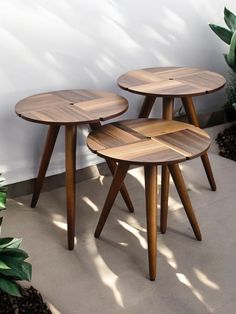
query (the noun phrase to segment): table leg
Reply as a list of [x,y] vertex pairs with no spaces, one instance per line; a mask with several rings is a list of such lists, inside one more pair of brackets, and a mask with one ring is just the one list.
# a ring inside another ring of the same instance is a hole
[[[120,190],[120,192],[124,200],[129,211],[132,213],[134,212],[134,208],[129,195],[126,187],[124,183],[122,183]],[[106,162],[109,168],[112,175],[114,176],[117,166],[116,162],[110,159],[106,159]],[[101,126],[101,123],[99,122],[95,124],[90,124],[90,126],[91,130],[95,130]]]
[[155,102],[156,98],[156,96],[152,96],[148,95],[150,96],[145,96],[145,98],[140,112],[138,118],[148,118],[151,111]]
[[48,131],[41,160],[37,178],[36,178],[31,204],[32,209],[36,206],[43,184],[43,183],[45,176],[51,157],[55,144],[58,134],[60,127],[59,125],[50,125]]
[[184,207],[186,213],[192,227],[194,233],[197,239],[197,240],[201,241],[203,239],[202,238],[199,226],[193,210],[189,196],[185,185],[183,177],[178,164],[173,164],[168,166],[172,177],[179,195]]
[[114,175],[113,180],[110,187],[104,206],[97,225],[94,235],[97,239],[99,237],[101,233],[106,221],[114,202],[123,182],[129,168],[129,163],[123,162],[119,162]]
[[147,165],[145,167],[145,183],[146,205],[147,229],[148,250],[149,264],[149,271],[150,281],[154,281],[156,277],[157,251],[157,166]]
[[[170,175],[169,173],[168,166],[164,165],[162,166],[161,183],[161,206],[160,225],[160,229],[162,233],[165,233],[167,228],[168,207],[169,189],[169,179]],[[173,114],[174,98],[172,97],[164,97],[163,100],[162,111],[163,119],[168,120],[172,120]]]
[[66,178],[66,193],[67,213],[67,217],[68,239],[68,249],[73,251],[74,245],[75,223],[75,183],[76,161],[76,141],[77,125],[66,125],[65,128],[65,144]]
[[[187,116],[190,122],[191,123],[196,126],[199,127],[199,123],[195,109],[193,101],[191,97],[183,97],[182,100]],[[204,153],[201,157],[202,162],[206,173],[207,175],[208,180],[211,187],[212,191],[216,191],[216,185],[211,167],[209,160],[208,154],[206,153]]]

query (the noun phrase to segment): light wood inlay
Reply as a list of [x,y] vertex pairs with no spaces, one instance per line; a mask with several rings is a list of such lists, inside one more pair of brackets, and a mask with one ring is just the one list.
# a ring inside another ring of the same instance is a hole
[[128,120],[106,125],[91,133],[90,134],[87,141],[89,147],[92,151],[105,158],[111,158],[118,161],[125,161],[136,164],[167,164],[181,162],[185,160],[194,158],[200,155],[209,148],[210,143],[210,139],[206,132],[192,125],[180,122],[154,119],[138,119],[136,120]]
[[168,67],[166,68],[150,68],[131,71],[120,76],[117,81],[120,87],[131,92],[139,94],[161,96],[159,97],[168,96],[178,97],[185,96],[194,96],[213,92],[221,88],[225,85],[225,78],[217,73],[202,69],[183,67]]
[[97,91],[79,90],[66,90],[62,91],[58,91],[35,95],[26,98],[20,101],[16,105],[16,114],[25,119],[34,122],[49,124],[74,124],[95,123],[116,117],[124,112],[128,109],[128,103],[126,99],[113,93]]

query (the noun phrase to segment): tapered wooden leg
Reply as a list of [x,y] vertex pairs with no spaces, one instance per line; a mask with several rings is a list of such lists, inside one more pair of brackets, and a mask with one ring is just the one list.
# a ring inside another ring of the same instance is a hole
[[58,134],[60,127],[59,125],[50,125],[48,131],[41,160],[37,178],[36,178],[31,204],[32,209],[36,206],[43,184],[43,183],[45,176],[51,157],[55,144]]
[[[196,126],[199,127],[199,123],[195,109],[193,101],[191,97],[183,97],[182,100],[187,116],[190,122],[191,123]],[[207,153],[204,153],[201,157],[202,162],[206,173],[207,175],[208,180],[211,187],[212,191],[216,191],[216,185],[211,167]]]
[[[124,200],[129,211],[132,213],[134,212],[134,208],[129,195],[126,187],[124,183],[122,183],[120,190],[120,192]],[[116,168],[117,167],[116,162],[110,159],[106,159],[107,164],[110,170],[112,175],[114,176]],[[99,122],[95,124],[90,124],[90,126],[91,130],[95,130],[101,126],[101,123]]]
[[[161,183],[161,204],[160,225],[160,229],[162,233],[165,233],[167,228],[168,207],[169,187],[169,179],[170,175],[169,173],[168,166],[164,165],[162,166]],[[162,111],[163,119],[168,120],[172,120],[173,112],[174,98],[170,97],[164,97],[163,100],[163,104]]]
[[151,166],[147,165],[145,168],[145,183],[146,205],[147,229],[148,250],[149,264],[149,271],[150,281],[154,281],[156,277],[157,261],[157,166]]
[[216,191],[216,185],[213,174],[210,163],[209,158],[207,153],[204,153],[201,157],[202,162],[206,173],[207,175],[208,180],[211,187],[212,191]]
[[[129,211],[132,213],[134,212],[134,208],[129,195],[126,187],[124,183],[122,183],[120,190],[120,192],[124,200]],[[114,176],[117,166],[116,162],[110,159],[106,159],[107,164],[113,176]]]
[[109,214],[114,202],[123,182],[127,172],[129,168],[129,163],[123,162],[119,162],[114,175],[113,180],[110,187],[104,206],[97,225],[94,235],[97,239],[99,237]]
[[67,213],[67,217],[68,239],[68,249],[73,251],[74,245],[75,223],[75,183],[76,161],[76,139],[77,127],[74,125],[65,126],[65,139],[66,171],[66,193]]
[[151,111],[155,102],[156,98],[156,96],[146,96],[145,98],[140,112],[138,118],[148,118]]
[[168,207],[169,189],[169,178],[170,176],[168,166],[164,165],[162,166],[161,181],[161,193],[160,220],[160,227],[161,233],[165,234],[167,227],[168,211]]
[[178,164],[171,164],[173,165],[169,165],[169,169],[174,182],[179,195],[184,207],[186,213],[192,227],[194,233],[197,239],[197,240],[201,241],[203,239],[202,238],[199,226],[193,210],[189,196],[187,191],[186,188],[183,177]]

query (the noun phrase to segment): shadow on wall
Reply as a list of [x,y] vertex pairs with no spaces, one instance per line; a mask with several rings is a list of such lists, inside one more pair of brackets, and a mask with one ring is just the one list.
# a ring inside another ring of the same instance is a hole
[[[193,0],[187,2],[182,0],[177,3],[169,0],[162,3],[150,0],[137,4],[135,0],[128,1],[122,0],[118,1],[110,0],[100,2],[95,0],[81,1],[72,0],[56,2],[55,0],[47,2],[37,1],[31,2],[25,1],[20,3],[14,0],[0,2],[0,37],[3,44],[0,53],[0,78],[1,88],[0,95],[1,109],[0,122],[9,116],[9,125],[15,124],[14,109],[15,103],[25,97],[39,92],[52,90],[74,88],[106,89],[121,93],[127,97],[131,104],[129,112],[124,116],[128,118],[136,116],[141,103],[141,98],[122,91],[116,86],[116,80],[119,75],[131,69],[152,66],[187,65],[203,67],[224,72],[225,68],[224,60],[220,55],[217,61],[216,48],[224,52],[220,42],[215,40],[208,26],[208,21],[220,21],[223,4],[223,0],[216,3],[212,0],[205,4],[202,0],[197,2]],[[21,123],[22,131],[26,135],[19,138],[18,145],[8,146],[14,141],[14,137],[5,124],[0,123],[0,133],[5,135],[2,146],[7,146],[13,163],[15,158],[19,157],[28,162],[32,156],[29,150],[29,138],[27,132],[28,127]],[[217,98],[208,96],[208,108],[220,102],[222,98],[219,93]],[[40,135],[32,127],[31,143],[37,143]],[[0,167],[10,168],[0,156]],[[64,152],[64,146],[60,143],[58,153]],[[31,178],[34,176],[31,171],[26,177]],[[87,166],[86,160],[80,167]],[[36,159],[35,168],[39,165]],[[22,147],[27,148],[22,153]]]
[[[29,82],[33,90],[39,90],[51,88],[61,88],[82,85],[90,88],[110,85],[112,80],[114,84],[117,75],[132,68],[159,65],[200,65],[204,67],[213,65],[212,55],[209,56],[210,45],[203,45],[203,40],[214,38],[208,29],[208,21],[214,19],[217,9],[213,4],[204,5],[204,12],[202,12],[202,2],[189,1],[183,6],[173,4],[173,1],[166,1],[164,5],[151,0],[139,5],[134,1],[103,1],[102,4],[93,0],[87,2],[70,0],[59,3],[53,1],[43,4],[39,1],[17,5],[16,1],[5,2],[0,5],[1,11],[0,34],[5,44],[1,51],[1,70],[5,79],[15,89],[24,91]],[[201,22],[196,25],[192,20]]]

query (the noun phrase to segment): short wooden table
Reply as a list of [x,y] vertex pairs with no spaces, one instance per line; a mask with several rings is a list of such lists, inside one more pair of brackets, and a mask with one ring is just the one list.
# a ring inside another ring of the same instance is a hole
[[[133,93],[140,94],[145,96],[144,102],[141,110],[139,114],[139,118],[148,118],[157,97],[162,97],[162,118],[168,120],[172,120],[174,100],[176,98],[181,98],[184,107],[189,121],[192,124],[199,127],[199,124],[192,97],[195,96],[203,95],[214,92],[222,88],[225,84],[225,78],[217,73],[202,69],[185,67],[159,67],[155,68],[149,68],[131,71],[119,77],[117,81],[119,86],[123,89]],[[210,163],[207,153],[200,156],[212,190],[216,191],[216,185]],[[161,207],[168,207],[168,205],[163,201],[167,199],[164,195],[168,194],[169,184],[169,174],[167,166],[162,166],[162,177],[163,185],[161,201]],[[162,232],[164,233],[167,227],[162,224]]]
[[105,125],[89,134],[87,141],[88,147],[98,155],[106,159],[109,158],[118,163],[116,171],[101,214],[95,233],[95,237],[99,237],[120,188],[126,175],[130,164],[144,165],[145,175],[145,183],[146,205],[149,266],[150,279],[155,281],[156,273],[157,235],[157,165],[163,165],[167,166],[170,172],[197,240],[202,240],[201,233],[187,192],[181,172],[178,164],[187,160],[192,159],[205,153],[210,145],[210,139],[206,132],[192,125],[175,121],[168,121],[153,119],[139,119],[135,120],[128,120]]
[[[25,98],[16,104],[16,114],[24,119],[34,122],[49,125],[48,132],[37,178],[35,184],[31,205],[31,207],[35,207],[37,203],[42,187],[44,179],[50,160],[58,134],[61,125],[65,125],[65,148],[66,170],[66,187],[67,209],[68,241],[68,247],[71,251],[74,247],[75,221],[75,182],[76,160],[76,143],[77,125],[89,124],[93,130],[101,126],[101,122],[122,114],[128,109],[128,103],[126,99],[122,97],[112,93],[100,91],[86,90],[63,90],[39,94]],[[133,207],[124,184],[121,188],[122,195],[130,211],[133,212]],[[113,174],[116,168],[116,164],[108,159],[108,166]]]

